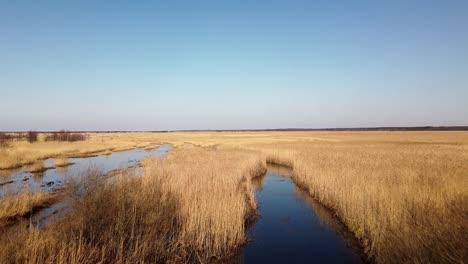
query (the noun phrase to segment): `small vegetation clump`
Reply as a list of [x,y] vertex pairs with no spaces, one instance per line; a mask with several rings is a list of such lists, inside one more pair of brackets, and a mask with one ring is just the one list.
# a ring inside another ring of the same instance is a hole
[[12,141],[12,136],[6,133],[0,132],[0,148],[5,148],[10,146],[10,141]]
[[64,158],[58,158],[60,159],[55,159],[55,167],[65,167],[73,164],[68,161],[68,159]]
[[28,171],[28,172],[33,173],[39,173],[43,172],[48,169],[48,168],[44,166],[44,162],[40,161],[38,162],[37,162],[31,165]]
[[86,135],[82,133],[73,133],[68,131],[62,130],[58,132],[54,132],[49,135],[48,134],[45,138],[45,141],[65,141],[69,142],[84,141],[87,139]]
[[[21,218],[29,215],[35,211],[39,209],[44,208],[52,204],[58,197],[58,192],[41,192],[43,191],[35,192],[24,191],[17,194],[1,197],[0,202],[0,229],[5,226]],[[0,262],[2,262],[1,258]]]
[[36,131],[28,131],[26,135],[26,138],[29,143],[33,143],[38,141],[38,134],[40,134]]

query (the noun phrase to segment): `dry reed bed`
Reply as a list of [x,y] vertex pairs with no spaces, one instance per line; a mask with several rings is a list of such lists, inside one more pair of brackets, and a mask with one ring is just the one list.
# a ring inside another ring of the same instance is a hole
[[85,133],[86,140],[74,142],[59,142],[51,141],[45,142],[46,134],[39,133],[39,141],[31,144],[26,141],[10,141],[8,147],[0,147],[0,170],[16,168],[33,163],[39,160],[49,158],[63,158],[75,156],[85,156],[91,153],[106,153],[128,149],[153,146],[158,144],[169,143],[176,147],[189,143],[200,146],[221,145],[235,147],[243,147],[259,143],[266,144],[289,143],[301,142],[305,144],[311,144],[319,142],[346,142],[350,141],[364,143],[374,142],[401,143],[416,143],[431,144],[435,143],[446,144],[452,144],[461,141],[468,142],[468,133],[464,132],[241,132],[202,132],[186,133],[182,132],[166,133],[136,132],[132,133]]
[[85,141],[68,142],[56,141],[44,141],[45,134],[39,134],[39,141],[32,143],[25,141],[15,141],[9,142],[8,146],[0,147],[0,170],[11,169],[35,163],[39,160],[43,160],[49,158],[63,158],[75,156],[85,156],[91,153],[104,153],[110,151],[117,151],[142,147],[152,146],[159,142],[157,134],[147,133],[87,133]]
[[[157,139],[161,142],[168,142],[180,147],[174,150],[166,161],[145,161],[145,175],[137,179],[125,179],[115,185],[87,189],[87,194],[75,209],[74,217],[61,221],[42,232],[27,234],[18,232],[13,236],[1,237],[0,262],[57,262],[61,263],[128,262],[209,262],[221,258],[245,241],[245,221],[254,212],[255,204],[250,177],[261,172],[255,170],[264,166],[265,158],[294,168],[293,180],[323,204],[333,210],[337,216],[360,240],[368,257],[379,263],[461,263],[468,258],[465,244],[468,239],[468,197],[467,175],[468,167],[468,132],[459,132],[261,132],[257,133],[219,133],[109,134],[114,142],[122,142],[125,135],[133,142],[149,142]],[[263,152],[263,158],[259,160],[258,152]],[[197,148],[185,143],[206,147]],[[26,241],[24,248],[19,241]],[[18,241],[14,236],[23,236]]]
[[[332,209],[336,214],[361,242],[369,258],[379,263],[462,263],[468,259],[466,244],[468,240],[468,158],[468,149],[466,145],[396,144],[354,144],[317,143],[308,145],[300,144],[283,145],[267,151],[269,161],[294,166],[294,181],[324,205]],[[286,154],[281,150],[295,150]]]
[[54,162],[55,167],[59,168],[60,167],[65,167],[75,164],[70,162],[69,163],[68,159],[64,158],[57,158],[59,159],[55,159],[55,164]]
[[24,191],[14,195],[6,195],[0,198],[0,229],[8,225],[13,223],[22,218],[26,217],[30,215],[34,212],[41,209],[49,206],[59,199],[63,193],[61,191],[49,192],[32,192]]
[[182,147],[174,150],[166,160],[150,159],[145,161],[144,175],[140,177],[131,177],[127,175],[118,180],[105,183],[92,173],[77,190],[81,191],[70,214],[54,223],[49,224],[46,229],[39,231],[27,232],[25,228],[10,232],[0,238],[0,263],[148,263],[178,263],[182,262],[199,263],[215,262],[229,256],[237,248],[246,242],[246,223],[255,211],[254,189],[250,179],[265,173],[265,164],[256,152],[228,149],[220,150]]

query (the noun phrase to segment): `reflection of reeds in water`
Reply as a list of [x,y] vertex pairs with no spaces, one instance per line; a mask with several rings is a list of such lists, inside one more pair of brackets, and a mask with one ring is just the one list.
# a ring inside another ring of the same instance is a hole
[[68,171],[68,166],[64,166],[60,167],[58,167],[57,166],[56,171],[64,175],[66,175]]
[[39,162],[35,163],[29,167],[28,171],[32,173],[41,173],[48,169],[44,166],[44,162],[42,161],[37,161]]
[[28,216],[32,213],[37,210],[48,206],[54,202],[57,198],[59,194],[58,192],[49,192],[49,193],[38,191],[40,192],[30,192],[26,190],[15,194],[9,195],[4,196],[0,201],[0,228],[5,225],[22,217]]
[[347,247],[352,249],[357,254],[362,251],[360,248],[359,243],[354,236],[349,230],[337,217],[331,210],[325,207],[316,200],[310,196],[307,192],[300,188],[294,185],[294,192],[297,197],[307,202],[311,209],[315,214],[319,220],[321,226],[338,234],[343,240],[346,244]]
[[267,174],[271,174],[276,175],[287,177],[291,177],[293,173],[293,169],[290,168],[286,166],[270,163],[268,164],[267,165]]
[[59,158],[61,159],[55,159],[55,167],[66,167],[71,165],[74,163],[69,162],[68,159],[64,158]]
[[267,170],[265,174],[260,176],[253,179],[252,178],[252,183],[255,188],[256,191],[261,192],[263,189],[263,187],[267,177],[265,176],[269,174],[282,176],[289,177],[292,175],[292,169],[281,165],[278,165],[270,163],[268,164],[267,165]]
[[23,169],[21,168],[15,168],[17,169],[12,169],[0,170],[0,180],[9,178],[11,176],[21,171]]
[[319,203],[314,199],[305,191],[294,185],[294,192],[296,196],[303,200],[307,202],[307,204],[311,206],[312,210],[317,214],[318,218],[319,219],[322,226],[330,229],[331,230],[338,230],[340,226],[337,220],[334,216],[332,212]]
[[261,191],[263,190],[263,186],[266,179],[265,175],[261,175],[263,176],[256,177],[252,179],[252,184],[254,187],[256,191]]
[[153,145],[143,148],[147,151],[150,151],[155,149],[159,147],[161,145]]
[[43,178],[44,174],[44,172],[42,171],[38,171],[40,172],[33,172],[32,174],[34,179],[38,179]]
[[293,144],[282,147],[296,149],[296,154],[292,156],[276,156],[294,164],[294,183],[307,189],[308,193],[334,212],[359,240],[366,255],[372,260],[379,263],[408,262],[431,263],[461,263],[468,258],[466,243],[468,224],[466,220],[467,202],[467,193],[466,176],[467,166],[466,145],[445,145],[402,143],[394,144],[377,142],[370,144],[366,143],[330,144]]

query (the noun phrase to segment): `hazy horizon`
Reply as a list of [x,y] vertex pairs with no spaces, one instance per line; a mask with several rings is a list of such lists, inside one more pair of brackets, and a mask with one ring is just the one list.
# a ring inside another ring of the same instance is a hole
[[60,129],[101,131],[188,130],[295,128],[338,128],[406,126],[467,126],[468,122],[468,36],[465,29],[468,24],[468,1],[456,1],[395,1],[387,2],[363,1],[359,3],[324,1],[237,1],[100,2],[10,1],[0,3],[0,121],[0,131],[37,130],[56,130]]

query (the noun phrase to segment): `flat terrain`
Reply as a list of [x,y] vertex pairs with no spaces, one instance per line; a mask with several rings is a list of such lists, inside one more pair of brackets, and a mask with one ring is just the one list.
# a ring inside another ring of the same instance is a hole
[[135,133],[136,134],[118,133],[86,133],[87,137],[85,141],[70,142],[44,141],[45,135],[40,134],[38,142],[30,143],[24,140],[10,142],[8,147],[0,147],[0,169],[14,169],[25,165],[32,164],[39,160],[44,160],[50,158],[57,158],[76,157],[106,153],[114,151],[120,151],[135,148],[152,147],[158,139],[158,138],[151,134]]
[[[213,262],[225,260],[233,251],[245,245],[247,223],[255,217],[256,207],[252,179],[264,173],[266,162],[282,164],[293,168],[293,182],[335,213],[359,241],[367,258],[378,263],[462,263],[468,260],[466,245],[468,238],[468,132],[447,131],[417,132],[394,132],[231,132],[165,133],[90,133],[88,140],[81,142],[14,142],[8,147],[0,150],[1,168],[10,168],[48,157],[65,159],[73,156],[169,143],[175,146],[166,159],[146,159],[142,177],[125,176],[109,185],[90,180],[99,187],[86,189],[87,193],[79,199],[72,213],[42,231],[26,232],[26,227],[1,237],[0,262],[65,263],[100,262]],[[9,196],[0,206],[11,210],[12,200]]]

